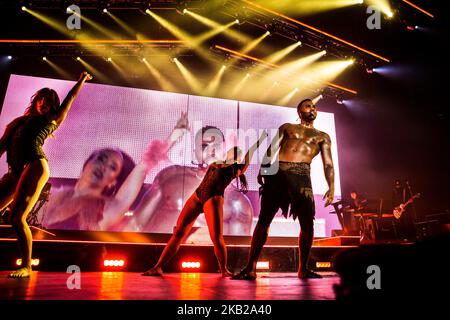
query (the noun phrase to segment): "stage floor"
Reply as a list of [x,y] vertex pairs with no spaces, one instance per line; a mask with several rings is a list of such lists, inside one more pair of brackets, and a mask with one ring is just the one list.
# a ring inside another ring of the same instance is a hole
[[7,278],[9,272],[0,271],[0,300],[142,300],[330,300],[335,298],[333,284],[339,283],[339,277],[333,272],[323,272],[324,279],[299,280],[296,273],[259,273],[257,281],[240,281],[223,278],[218,274],[208,273],[166,273],[163,278],[153,277],[143,277],[140,273],[128,272],[81,272],[80,289],[68,289],[67,281],[71,275],[63,272],[53,272],[33,271],[31,279],[15,279]]

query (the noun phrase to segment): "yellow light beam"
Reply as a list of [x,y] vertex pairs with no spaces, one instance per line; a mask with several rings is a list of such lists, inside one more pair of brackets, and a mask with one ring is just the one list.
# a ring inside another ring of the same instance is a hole
[[73,13],[79,16],[82,20],[95,29],[101,33],[112,39],[119,39],[120,37],[119,35],[113,32],[102,26],[96,22],[91,19],[86,17],[86,15],[78,15],[77,13]]
[[129,78],[128,79],[130,72],[126,70],[123,66],[120,65],[119,61],[115,61],[118,59],[116,58],[108,60],[122,77],[124,80],[128,82]]
[[255,7],[279,17],[281,17],[289,21],[325,35],[335,40],[339,41],[352,47],[384,61],[390,62],[390,60],[382,56],[363,48],[356,45],[338,37],[326,32],[314,27],[282,14],[270,9],[264,7],[251,1],[245,0],[241,0],[244,2]]
[[[183,11],[198,21],[212,28],[216,28],[221,26],[222,25],[208,18],[202,16],[191,11],[187,9]],[[251,38],[237,31],[230,29],[228,29],[223,32],[227,37],[233,38],[242,42],[248,42],[252,40]]]
[[[221,46],[219,45],[215,45],[215,48],[222,50],[222,51],[231,53],[235,55],[243,57],[266,65],[271,67],[274,69],[280,69],[273,72],[270,78],[275,78],[276,81],[278,77],[283,77],[292,73],[292,70],[297,70],[302,68],[318,59],[326,53],[325,51],[318,52],[312,55],[281,66],[276,64],[271,63],[261,59],[247,55],[241,53]],[[325,84],[335,87],[353,94],[357,94],[357,91],[341,86],[328,82]]]
[[366,4],[368,5],[372,5],[376,7],[382,12],[389,18],[393,17],[393,13],[391,8],[389,0],[366,0]]
[[433,15],[427,11],[416,5],[411,2],[406,0],[402,0],[402,1],[416,9],[427,15],[432,18],[434,18],[434,15]]
[[173,60],[179,69],[182,75],[190,87],[195,93],[199,93],[202,91],[202,87],[200,83],[192,73],[176,58],[173,59]]
[[268,31],[264,33],[264,34],[257,38],[252,41],[245,46],[241,51],[242,54],[245,54],[251,51],[252,50],[269,35],[270,35],[270,32]]
[[81,58],[82,59],[78,60],[93,76],[93,77],[98,79],[102,81],[102,82],[106,82],[108,81],[108,77],[103,73],[96,68],[94,67],[83,59]]
[[[328,61],[316,63],[311,66],[305,70],[301,70],[298,75],[294,75],[293,79],[297,79],[289,83],[295,86],[300,87],[308,85],[310,88],[312,83],[314,88],[319,89],[323,88],[324,84],[332,86],[331,85],[331,81],[338,77],[345,69],[354,63],[352,59],[347,60]],[[347,90],[346,91],[351,93],[356,94],[356,91],[352,90],[353,91]],[[334,87],[338,88],[340,86],[332,85]]]
[[312,99],[312,101],[315,105],[316,104],[323,98],[323,95],[321,94]]
[[179,39],[183,40],[189,43],[189,44],[192,43],[192,36],[188,34],[183,31],[178,27],[160,16],[148,9],[145,12],[153,18],[162,26]]
[[[268,56],[263,59],[271,63],[275,63],[286,57],[286,56],[302,44],[301,43],[300,41],[297,42],[291,45]],[[264,68],[264,66],[260,65],[255,65],[251,70],[252,73],[257,73],[261,72]]]
[[221,25],[203,33],[198,36],[194,37],[193,40],[194,45],[198,46],[199,45],[205,41],[213,37],[218,34],[223,32],[231,27],[237,23],[236,21],[233,21],[225,25]]
[[255,57],[253,57],[249,55],[240,53],[240,52],[230,49],[224,47],[219,45],[215,45],[215,48],[219,49],[225,52],[231,53],[237,56],[241,57],[258,62],[270,67],[274,68],[278,67],[278,66],[274,64]]
[[274,81],[269,87],[268,89],[264,87],[263,94],[258,96],[260,102],[261,101],[266,101],[267,98],[271,95],[274,90],[274,89],[279,87],[279,83],[276,81]]
[[61,76],[66,79],[72,79],[73,77],[73,75],[71,75],[63,69],[53,62],[47,58],[45,61],[49,64],[49,66],[53,69]]
[[200,55],[206,60],[211,61],[212,59],[209,54],[209,52],[199,46],[196,46],[195,37],[183,31],[177,26],[168,21],[155,13],[148,9],[147,8],[146,13],[153,18],[162,26],[166,29],[176,37],[181,40],[183,40],[193,47],[196,51]]
[[287,94],[276,102],[276,105],[287,105],[294,96],[299,90],[298,88],[294,88]]
[[43,14],[27,8],[25,11],[39,20],[44,23],[56,30],[62,34],[67,36],[73,34],[73,31],[71,32],[64,23],[62,23],[48,16]]
[[270,79],[275,80],[294,74],[308,66],[311,65],[325,55],[327,51],[321,51],[296,60],[286,63],[281,66],[277,65],[278,69],[274,71],[269,75]]
[[172,84],[165,76],[161,74],[159,70],[158,70],[153,66],[146,60],[143,60],[143,62],[152,75],[156,80],[164,91],[176,91],[174,86]]
[[301,45],[301,42],[297,42],[287,47],[272,54],[264,59],[265,60],[271,63],[275,63],[279,61],[285,57],[294,50]]
[[204,91],[205,95],[213,96],[216,92],[218,88],[223,75],[226,69],[226,65],[222,65],[218,72],[216,74],[210,82],[209,84]]
[[131,28],[122,20],[115,15],[108,11],[105,13],[112,19],[121,27],[130,35],[134,36],[136,35],[136,31]]
[[241,90],[244,86],[244,84],[250,79],[250,75],[248,72],[236,85],[232,91],[231,94],[232,97],[237,96],[237,95]]

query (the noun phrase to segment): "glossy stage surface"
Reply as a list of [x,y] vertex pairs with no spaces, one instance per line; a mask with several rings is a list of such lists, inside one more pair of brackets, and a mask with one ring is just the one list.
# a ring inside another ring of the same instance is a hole
[[70,280],[71,274],[60,272],[53,272],[33,271],[31,279],[13,279],[6,277],[10,272],[0,271],[0,300],[142,300],[328,300],[335,299],[333,284],[339,283],[339,278],[335,273],[323,272],[323,279],[299,280],[296,273],[259,273],[256,281],[241,281],[222,278],[219,274],[209,273],[166,273],[163,278],[155,277],[143,277],[140,273],[128,272],[81,272],[80,289],[69,289],[67,283],[76,284]]

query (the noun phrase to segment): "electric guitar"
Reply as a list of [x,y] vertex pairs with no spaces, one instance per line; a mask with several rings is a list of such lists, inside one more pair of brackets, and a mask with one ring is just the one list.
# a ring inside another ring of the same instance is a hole
[[413,196],[406,202],[402,204],[401,204],[393,209],[393,214],[396,219],[400,219],[400,218],[402,214],[405,210],[406,206],[413,202],[415,199],[420,197],[420,193],[418,193]]

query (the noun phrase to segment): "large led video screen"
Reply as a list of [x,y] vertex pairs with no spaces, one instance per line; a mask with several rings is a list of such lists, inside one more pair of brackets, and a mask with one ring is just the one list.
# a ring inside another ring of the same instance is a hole
[[[258,192],[257,174],[262,157],[278,127],[284,123],[298,123],[298,116],[295,108],[291,108],[215,98],[134,88],[86,83],[74,103],[65,121],[45,143],[44,148],[49,161],[50,177],[48,184],[33,212],[35,221],[45,229],[54,230],[65,229],[76,230],[161,233],[172,233],[178,216],[186,201],[202,180],[206,169],[200,164],[208,151],[215,157],[223,156],[223,152],[237,144],[245,153],[257,139],[262,130],[266,130],[269,136],[252,159],[252,163],[246,173],[249,189],[246,194],[239,191],[238,182],[233,182],[225,191],[224,216],[224,235],[251,236],[261,208]],[[76,82],[11,74],[0,116],[0,126],[3,130],[9,122],[23,114],[35,92],[44,87],[55,89],[61,101]],[[341,228],[335,214],[330,213],[332,207],[324,208],[323,194],[328,190],[319,154],[311,165],[311,175],[316,206],[315,237],[329,236],[332,230]],[[319,111],[314,127],[329,134],[332,141],[332,153],[335,169],[336,199],[341,196],[337,141],[334,114]],[[283,218],[280,211],[271,225],[270,236],[297,237],[300,229],[298,221]],[[209,242],[209,237],[204,216],[200,215],[187,242]],[[211,147],[206,137],[210,131],[223,137],[223,144]],[[5,155],[0,162],[0,168],[2,175],[8,171]],[[177,123],[189,124],[176,130]]]

